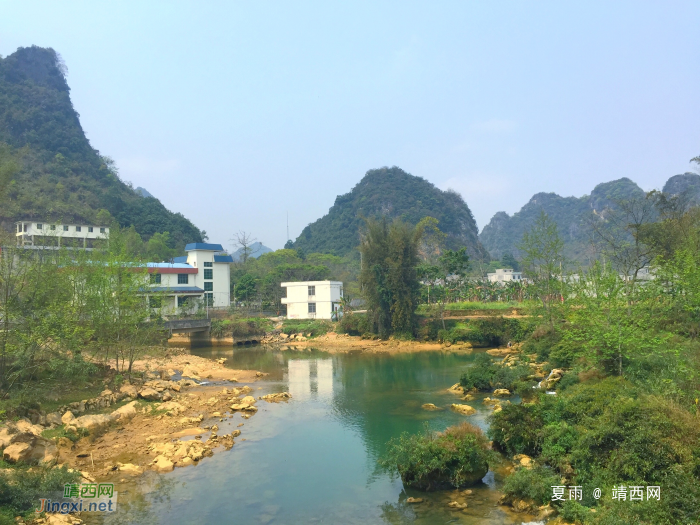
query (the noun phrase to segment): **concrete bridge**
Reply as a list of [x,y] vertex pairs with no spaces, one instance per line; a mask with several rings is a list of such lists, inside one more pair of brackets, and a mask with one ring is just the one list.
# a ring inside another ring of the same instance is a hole
[[[168,331],[172,342],[187,344],[191,346],[202,346],[211,344],[211,319],[185,319],[183,320],[177,320],[165,321],[163,324],[164,328]],[[177,336],[173,337],[176,333]]]

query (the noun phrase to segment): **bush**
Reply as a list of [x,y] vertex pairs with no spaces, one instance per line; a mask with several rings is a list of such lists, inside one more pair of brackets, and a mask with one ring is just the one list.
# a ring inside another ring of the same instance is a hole
[[531,469],[520,468],[511,475],[506,478],[503,488],[503,491],[508,498],[513,499],[521,499],[532,500],[538,505],[543,505],[550,501],[552,496],[552,485],[560,485],[560,479],[552,469],[542,466],[538,466]]
[[[0,509],[9,514],[11,519],[10,523],[14,522],[14,517],[18,515],[34,515],[34,510],[38,506],[39,498],[49,496],[55,492],[63,492],[64,484],[68,483],[77,482],[80,477],[79,472],[68,472],[67,467],[55,468],[48,468],[34,467],[30,469],[19,468],[0,470]],[[0,518],[6,518],[6,516],[0,516]]]
[[537,354],[538,360],[543,361],[549,359],[552,348],[558,345],[562,338],[562,332],[548,325],[541,325],[535,329],[523,343],[523,353],[533,353]]
[[473,366],[463,373],[460,379],[460,385],[466,390],[470,390],[474,388],[481,390],[489,390],[491,387],[491,381],[495,372],[495,367],[490,356],[484,352],[476,355]]
[[[562,509],[566,519],[598,523],[696,523],[700,517],[700,419],[668,400],[642,393],[638,388],[621,378],[608,378],[603,380],[593,380],[569,386],[556,396],[539,395],[536,404],[506,405],[491,417],[489,436],[494,440],[494,447],[510,454],[524,453],[537,458],[539,462],[552,468],[555,473],[568,478],[568,485],[583,486],[583,505],[570,504]],[[663,493],[660,502],[619,505],[608,497],[597,501],[592,498],[593,488],[599,488],[607,495],[611,494],[612,486],[659,485]],[[598,506],[599,512],[590,515],[585,507]]]
[[468,369],[460,378],[460,385],[467,390],[475,388],[479,390],[486,391],[496,388],[505,388],[513,391],[516,383],[524,379],[531,373],[529,367],[524,365],[520,365],[509,367],[494,363],[491,358],[487,353],[481,353],[476,356],[474,362],[474,366]]
[[332,330],[332,325],[330,321],[320,320],[285,320],[282,328],[282,332],[289,335],[298,333],[311,334],[311,337],[315,337],[323,335]]
[[370,331],[369,323],[365,314],[352,313],[343,315],[338,323],[336,330],[340,333],[343,333],[354,336],[358,336]]
[[424,435],[411,435],[404,433],[397,439],[392,439],[388,444],[388,449],[385,457],[379,460],[380,466],[394,475],[398,472],[404,485],[422,490],[435,490],[452,487],[461,487],[477,483],[487,474],[490,455],[487,439],[478,428],[467,423],[450,427],[440,434],[426,430]]

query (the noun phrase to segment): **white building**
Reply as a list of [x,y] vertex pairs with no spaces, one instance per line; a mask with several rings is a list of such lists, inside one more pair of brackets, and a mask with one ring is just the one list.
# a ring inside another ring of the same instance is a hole
[[305,282],[291,282],[281,283],[281,287],[286,288],[286,297],[281,299],[282,304],[287,304],[287,319],[331,319],[334,312],[337,312],[343,295],[343,283],[338,281],[307,281]]
[[188,255],[174,258],[172,263],[148,263],[148,271],[150,275],[151,291],[159,293],[162,314],[167,315],[174,312],[179,308],[187,308],[189,301],[191,305],[193,299],[205,300],[208,306],[218,308],[229,307],[231,302],[230,289],[230,271],[229,266],[233,261],[230,255],[221,254],[224,250],[220,244],[198,243],[190,243],[184,248]]
[[17,246],[32,248],[57,248],[62,246],[89,249],[100,246],[100,242],[104,241],[106,243],[109,237],[109,228],[83,224],[62,224],[31,221],[16,221],[16,232]]
[[492,273],[487,273],[487,277],[489,282],[501,283],[510,282],[520,282],[523,280],[522,276],[522,272],[516,272],[512,269],[497,269]]

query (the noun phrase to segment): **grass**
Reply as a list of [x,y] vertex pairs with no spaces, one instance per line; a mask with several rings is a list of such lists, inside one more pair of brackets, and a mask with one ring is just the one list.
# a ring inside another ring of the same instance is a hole
[[309,333],[313,337],[317,337],[325,334],[333,330],[333,322],[322,320],[283,320],[282,332],[289,335],[299,333],[303,333],[306,337]]

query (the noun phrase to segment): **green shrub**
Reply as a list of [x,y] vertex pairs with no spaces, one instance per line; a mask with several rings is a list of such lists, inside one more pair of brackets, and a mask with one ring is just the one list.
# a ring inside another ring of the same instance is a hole
[[21,468],[15,469],[0,470],[0,508],[9,513],[13,517],[19,515],[31,515],[42,497],[50,497],[52,493],[63,492],[64,484],[78,481],[81,475],[77,472],[68,472],[67,467],[55,468],[48,468],[34,467],[30,469]]
[[353,313],[349,314],[343,315],[338,323],[336,328],[337,332],[355,336],[361,335],[370,331],[369,323],[366,314],[361,314]]
[[543,361],[549,359],[552,348],[557,346],[562,338],[562,332],[548,325],[541,325],[535,329],[523,343],[523,353],[536,354],[539,361]]
[[282,332],[289,335],[298,333],[311,334],[311,337],[316,337],[327,333],[332,330],[333,327],[330,321],[320,320],[285,320],[282,328]]
[[65,425],[61,425],[57,427],[52,429],[47,429],[41,432],[42,437],[49,439],[64,437],[70,440],[75,443],[80,439],[89,435],[89,431],[85,428],[78,428],[76,432],[71,431],[73,430],[66,431]]
[[550,501],[552,496],[552,485],[560,485],[560,479],[552,469],[541,466],[537,466],[531,469],[520,468],[511,475],[506,478],[503,488],[505,495],[512,499],[521,499],[532,500],[538,505],[543,505]]
[[489,390],[491,387],[491,382],[495,372],[495,368],[491,358],[487,353],[481,353],[476,355],[473,366],[463,373],[460,379],[460,385],[466,390],[470,390],[474,388],[481,390]]
[[491,382],[491,386],[494,388],[505,388],[511,391],[515,391],[515,385],[526,378],[531,372],[529,367],[525,365],[521,365],[511,366],[512,367],[494,365],[495,369]]
[[398,473],[405,485],[422,490],[435,490],[451,487],[460,487],[477,483],[487,474],[490,455],[487,439],[478,428],[467,423],[450,427],[440,434],[426,430],[425,434],[417,435],[402,434],[398,439],[392,439],[388,444],[386,456],[379,460],[380,466],[394,475]]

